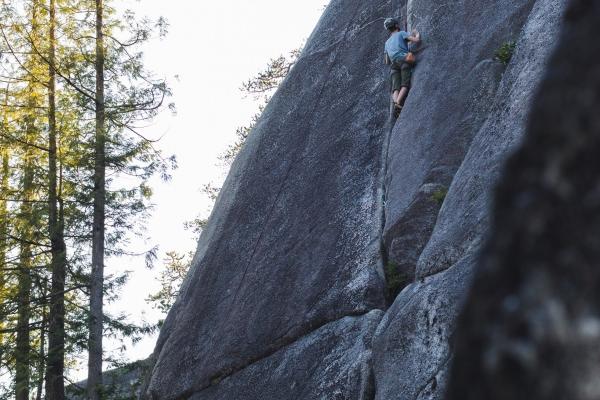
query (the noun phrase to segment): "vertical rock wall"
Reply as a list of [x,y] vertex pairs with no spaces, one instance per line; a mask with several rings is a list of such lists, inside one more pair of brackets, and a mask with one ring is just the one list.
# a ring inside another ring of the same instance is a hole
[[[148,399],[439,399],[443,396],[452,355],[449,343],[455,321],[467,291],[480,246],[489,226],[489,189],[495,184],[502,161],[522,136],[531,101],[558,33],[564,0],[462,0],[443,3],[433,0],[332,0],[298,62],[272,100],[232,168],[204,233],[180,296],[165,322],[154,355],[154,367],[144,392]],[[424,43],[410,93],[401,117],[392,128],[388,123],[389,85],[387,68],[382,65],[382,46],[387,36],[382,26],[385,16],[407,14],[410,27],[421,31]],[[384,262],[411,280],[386,312]],[[494,59],[495,51],[514,40],[517,49],[507,66]]]
[[[403,229],[397,232],[392,226],[385,232],[392,256],[403,258],[405,254],[393,245],[398,234],[411,250],[406,258],[414,263],[415,281],[401,293],[386,314],[376,334],[374,342],[374,364],[377,388],[377,399],[443,399],[448,368],[452,355],[449,343],[455,328],[455,321],[469,287],[481,244],[488,231],[490,208],[489,194],[496,182],[505,158],[520,140],[524,133],[532,99],[547,66],[549,55],[554,47],[559,32],[565,0],[538,0],[533,5],[529,2],[489,2],[489,8],[476,4],[482,10],[456,9],[457,14],[473,12],[481,16],[472,25],[460,24],[474,39],[494,36],[481,24],[496,15],[500,19],[506,36],[499,36],[495,44],[483,40],[471,50],[484,59],[473,59],[474,70],[469,74],[451,78],[439,71],[439,79],[429,64],[444,57],[427,48],[427,56],[415,77],[415,86],[423,79],[435,80],[438,85],[451,84],[460,85],[476,76],[475,72],[483,69],[495,72],[489,76],[488,89],[458,97],[436,98],[433,105],[448,102],[453,104],[431,110],[427,106],[428,97],[436,97],[435,92],[424,93],[414,90],[407,103],[407,113],[396,123],[390,156],[388,203],[389,217],[393,219],[396,197],[389,197],[395,190],[410,194],[416,186],[414,178],[402,180],[395,176],[398,168],[407,169],[413,164],[403,165],[393,149],[394,141],[406,148],[400,155],[408,159],[418,157],[420,164],[430,162],[430,182],[415,181],[422,185],[412,203],[399,215]],[[420,202],[432,202],[430,186],[449,185],[441,210],[431,216],[432,225],[423,226],[423,214],[412,217],[411,210],[420,208]],[[505,67],[492,57],[501,44],[516,41],[516,47],[510,63]],[[430,121],[437,119],[431,112],[442,112],[451,107],[460,111],[458,115],[447,115],[447,119],[461,118],[463,122],[445,123],[435,126]],[[456,25],[459,16],[437,16],[433,13],[428,20],[442,19]],[[402,171],[400,176],[425,174],[419,167],[412,171]],[[414,259],[414,247],[423,248]],[[492,19],[487,26],[498,29]],[[449,177],[452,181],[436,180],[440,177]],[[471,105],[473,101],[480,103],[476,108]],[[428,235],[415,234],[426,230]],[[436,25],[437,29],[444,31],[443,26]],[[487,19],[480,15],[484,9]],[[441,176],[434,171],[445,171]],[[441,8],[446,15],[449,10]]]
[[416,262],[434,227],[440,204],[439,198],[446,192],[470,145],[471,141],[486,119],[503,72],[503,66],[492,59],[501,44],[516,40],[535,0],[492,0],[440,2],[436,0],[413,0],[408,3],[409,27],[418,29],[423,37],[423,49],[420,53],[413,80],[413,87],[402,114],[393,132],[390,142],[386,180],[387,192],[385,208],[386,216],[384,235],[389,261],[399,266],[405,275],[414,276]]
[[[600,35],[600,4],[595,1],[573,0],[567,15],[567,26],[559,36],[550,29],[551,37],[562,42],[553,57],[546,77],[534,103],[528,131],[520,149],[510,160],[496,194],[492,234],[484,253],[457,334],[456,354],[447,398],[454,400],[486,399],[569,400],[590,400],[600,398],[600,271],[600,164],[597,159],[600,148],[600,46],[597,40]],[[544,1],[545,6],[551,8],[553,1]]]
[[[202,392],[257,364],[273,366],[272,357],[280,357],[289,346],[304,346],[299,342],[323,328],[323,335],[335,329],[347,337],[336,340],[309,339],[320,344],[319,350],[305,356],[317,358],[306,365],[317,365],[325,359],[332,363],[340,353],[339,347],[367,335],[356,326],[372,328],[378,314],[362,317],[371,310],[385,308],[384,283],[380,253],[381,217],[381,147],[386,130],[388,95],[382,62],[383,20],[392,10],[391,1],[333,0],[329,6],[295,66],[270,103],[233,166],[217,202],[206,231],[202,234],[192,268],[179,298],[168,316],[155,351],[156,362],[147,391],[149,398],[164,400],[203,396]],[[301,387],[317,387],[325,377],[306,380],[292,376],[302,372],[290,368],[280,379],[294,379]],[[352,398],[359,395],[345,387],[347,380],[341,380],[329,390],[339,390]],[[338,327],[348,315],[357,318],[353,329]],[[350,373],[355,374],[369,362],[366,352]],[[219,397],[218,389],[211,389],[211,398]],[[255,399],[263,398],[256,387]]]

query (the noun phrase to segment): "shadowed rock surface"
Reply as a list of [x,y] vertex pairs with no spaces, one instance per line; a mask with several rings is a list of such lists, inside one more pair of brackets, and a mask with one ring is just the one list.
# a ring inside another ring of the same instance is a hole
[[375,389],[372,375],[371,344],[373,334],[384,312],[375,310],[362,317],[347,317],[332,323],[300,339],[293,344],[229,377],[211,387],[192,396],[192,400],[230,399],[243,400],[270,399],[348,399],[367,400],[372,398]]
[[[154,354],[155,365],[143,393],[150,399],[386,399],[442,399],[453,353],[449,344],[490,219],[489,192],[498,179],[500,166],[522,137],[533,97],[559,33],[561,16],[566,0],[486,0],[443,3],[433,0],[386,1],[332,0],[300,58],[266,110],[234,164],[198,246],[191,271],[165,323]],[[404,111],[393,128],[388,122],[388,69],[382,65],[382,47],[387,35],[381,26],[386,16],[407,14],[410,27],[420,30],[424,43]],[[383,263],[409,278],[408,284],[382,317],[386,305]],[[514,41],[517,47],[507,66],[495,59],[497,49]]]
[[447,398],[452,400],[479,399],[517,399],[590,400],[600,398],[600,166],[598,159],[600,151],[600,47],[597,40],[600,35],[600,4],[595,1],[574,0],[566,16],[567,25],[560,36],[561,45],[552,59],[546,78],[535,100],[527,135],[520,150],[511,158],[496,194],[492,234],[485,251],[457,333],[456,354]]
[[[433,234],[418,257],[416,272],[417,281],[402,292],[388,311],[376,335],[374,347],[377,399],[442,399],[444,392],[446,371],[451,352],[448,340],[454,330],[455,318],[469,286],[470,278],[481,243],[487,232],[489,215],[489,193],[496,181],[503,161],[524,133],[530,103],[540,81],[558,33],[565,0],[537,0],[520,32],[515,38],[516,48],[511,61],[504,71],[494,96],[479,99],[488,103],[484,121],[479,124],[479,130],[467,150],[465,159],[453,179],[439,215],[434,215]],[[419,144],[414,133],[406,128],[402,119],[397,123],[394,133],[398,140],[411,140],[414,146],[428,146],[428,151],[449,146],[453,139],[422,131]],[[425,227],[422,223],[425,218],[421,211],[408,219],[403,232],[422,232]],[[452,101],[461,102],[466,110],[470,107],[469,97]],[[498,67],[499,62],[483,59],[482,64]],[[421,241],[413,241],[413,249],[408,258],[412,260],[415,245],[422,249]],[[471,121],[473,130],[481,117]],[[408,210],[419,209],[414,203]],[[395,198],[389,198],[388,203],[393,205]],[[419,115],[430,113],[426,108]],[[430,196],[424,201],[433,202]],[[452,125],[441,129],[450,130]]]

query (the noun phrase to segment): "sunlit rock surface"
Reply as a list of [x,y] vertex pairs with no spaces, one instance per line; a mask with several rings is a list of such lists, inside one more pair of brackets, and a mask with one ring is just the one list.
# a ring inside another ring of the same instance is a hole
[[[147,390],[151,398],[166,400],[190,396],[300,340],[324,325],[349,316],[357,316],[385,307],[380,239],[382,222],[380,208],[382,163],[381,148],[387,131],[387,83],[382,63],[383,19],[392,10],[390,1],[334,0],[329,6],[295,66],[270,103],[231,170],[206,229],[202,234],[192,268],[179,298],[169,315],[160,336],[155,354],[157,361]],[[323,348],[323,356],[334,349]]]
[[[566,0],[492,0],[441,2],[433,0],[332,0],[297,63],[273,99],[234,164],[198,246],[193,265],[180,294],[163,327],[153,358],[155,364],[143,390],[145,399],[442,399],[453,354],[449,344],[455,329],[455,321],[469,289],[481,244],[489,232],[490,194],[505,159],[522,139],[534,95],[559,35],[561,17]],[[410,93],[401,117],[392,125],[388,117],[389,93],[388,70],[382,63],[382,47],[387,36],[382,26],[385,16],[407,14],[410,26],[419,29],[424,40]],[[394,299],[387,299],[384,266],[406,277],[408,286]],[[516,44],[512,58],[496,59],[497,50]]]

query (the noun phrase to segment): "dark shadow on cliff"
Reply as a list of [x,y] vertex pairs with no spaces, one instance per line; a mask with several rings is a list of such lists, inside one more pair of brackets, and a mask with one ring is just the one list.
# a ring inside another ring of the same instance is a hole
[[481,260],[470,296],[456,332],[455,353],[447,398],[451,400],[488,399],[561,399],[578,400],[600,398],[600,236],[600,46],[600,2],[587,0],[573,0],[566,16],[566,25],[531,113],[528,133],[519,151],[510,159],[496,194],[492,234]]

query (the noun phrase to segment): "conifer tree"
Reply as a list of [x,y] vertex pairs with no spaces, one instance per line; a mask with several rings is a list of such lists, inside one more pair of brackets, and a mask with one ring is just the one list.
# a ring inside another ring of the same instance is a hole
[[[88,0],[24,0],[17,2],[2,2],[0,10],[0,49],[2,53],[0,83],[4,86],[0,120],[0,291],[0,365],[9,370],[14,382],[11,392],[20,398],[30,397],[34,388],[36,398],[64,399],[64,362],[69,355],[89,349],[89,322],[93,320],[89,305],[92,274],[89,268],[93,233],[89,228],[94,219],[94,160],[95,146],[93,122],[97,113],[96,66],[96,30],[95,11]],[[103,47],[105,56],[104,111],[105,176],[113,177],[105,180],[103,224],[106,228],[102,256],[118,256],[127,252],[127,239],[131,232],[139,232],[149,209],[150,190],[147,181],[156,173],[166,178],[175,160],[164,158],[138,130],[135,124],[152,118],[161,110],[169,91],[164,80],[155,79],[145,71],[141,54],[134,49],[150,37],[150,21],[137,22],[132,14],[126,13],[124,18],[118,18],[110,6],[104,10],[108,18],[100,24],[102,33],[107,39]],[[129,324],[120,316],[107,315],[99,309],[100,335],[139,335],[150,329]],[[115,290],[125,281],[125,276],[112,274],[98,279],[100,295],[113,297]],[[36,22],[26,13],[37,9]],[[100,348],[100,363],[105,355]],[[132,40],[122,40],[128,34]]]
[[[49,0],[48,7],[48,32],[47,36],[48,62],[48,81],[47,85],[48,101],[48,228],[50,242],[51,262],[50,260],[51,282],[49,317],[47,366],[46,379],[46,399],[51,400],[64,399],[64,374],[65,342],[64,322],[65,318],[65,301],[64,297],[66,276],[66,246],[64,236],[64,219],[60,202],[58,188],[58,166],[56,104],[56,5],[55,0]],[[40,348],[40,353],[44,351],[43,344]],[[42,328],[42,342],[44,337]]]

